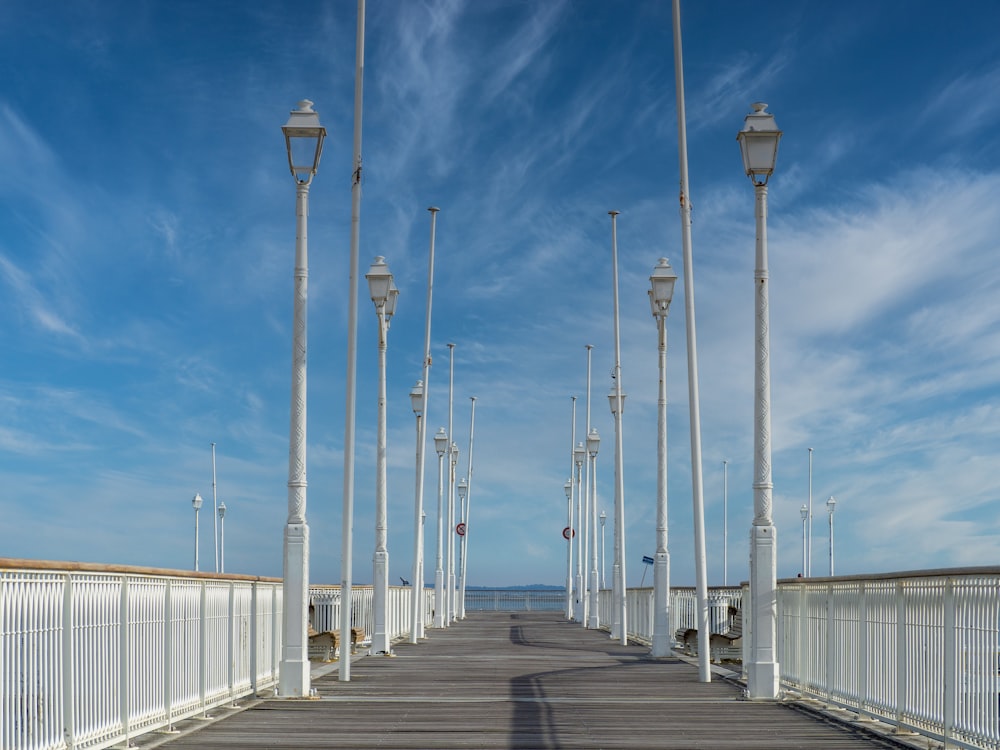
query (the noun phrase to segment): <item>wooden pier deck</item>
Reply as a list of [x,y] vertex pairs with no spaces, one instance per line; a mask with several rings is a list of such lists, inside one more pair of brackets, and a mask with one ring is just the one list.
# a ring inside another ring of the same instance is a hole
[[709,684],[699,682],[697,668],[679,659],[651,660],[645,647],[612,643],[606,632],[586,630],[555,613],[521,613],[474,613],[447,629],[429,631],[427,640],[417,645],[397,644],[394,657],[367,657],[352,663],[351,682],[339,683],[336,671],[313,681],[319,700],[262,700],[246,710],[160,744],[167,750],[362,748],[428,749],[433,748],[569,748],[723,750],[804,748],[810,750],[901,746],[888,739],[874,738],[858,728],[828,721],[787,704],[743,701],[740,685],[718,678]]

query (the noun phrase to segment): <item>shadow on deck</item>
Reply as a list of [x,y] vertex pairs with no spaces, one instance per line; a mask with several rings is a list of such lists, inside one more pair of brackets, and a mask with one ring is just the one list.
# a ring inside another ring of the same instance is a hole
[[427,640],[417,645],[397,644],[394,657],[371,656],[352,664],[352,681],[340,684],[335,671],[314,681],[320,700],[260,700],[245,710],[161,744],[168,750],[235,748],[398,748],[524,748],[705,749],[806,748],[813,750],[902,746],[850,724],[832,722],[779,702],[758,703],[743,700],[741,685],[719,678],[708,684],[699,682],[697,668],[678,658],[651,660],[644,646],[618,646],[605,632],[585,630],[554,612],[476,613],[447,629],[429,630]]

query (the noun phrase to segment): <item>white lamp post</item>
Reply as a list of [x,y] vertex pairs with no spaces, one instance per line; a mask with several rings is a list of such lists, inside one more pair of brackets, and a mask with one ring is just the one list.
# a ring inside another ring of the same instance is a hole
[[591,496],[589,503],[592,535],[590,543],[591,563],[589,596],[590,600],[588,627],[595,630],[599,628],[599,619],[598,604],[600,583],[598,565],[597,536],[597,522],[596,459],[599,450],[600,438],[596,428],[591,428],[590,432],[587,437],[587,450],[590,460],[590,486]]
[[224,502],[219,504],[218,511],[218,515],[220,531],[220,572],[224,573],[225,569],[224,564],[224,551],[225,547],[224,532],[224,520],[227,508]]
[[[575,586],[574,595],[574,619],[583,624],[583,561],[582,534],[577,533],[577,546]],[[574,460],[576,467],[576,515],[577,525],[582,530],[583,525],[582,521],[583,515],[582,468],[585,461],[586,451],[583,443],[579,442],[574,450]]]
[[606,558],[605,535],[605,526],[607,518],[606,512],[602,510],[599,518],[601,526],[601,589],[606,588]]
[[666,322],[677,276],[666,258],[661,258],[650,277],[651,287],[648,291],[652,314],[656,321],[658,333],[659,371],[657,466],[657,519],[654,570],[653,632],[651,646],[651,655],[655,657],[669,656],[672,642],[669,614],[669,576],[667,474],[667,406],[666,365],[667,345]]
[[615,352],[613,374],[616,406],[613,410],[615,421],[615,535],[618,552],[618,610],[615,615],[620,617],[620,623],[616,633],[622,646],[627,645],[628,639],[626,597],[624,485],[623,412],[625,395],[623,391],[621,360],[621,345],[619,303],[619,282],[616,220],[619,212],[614,210],[608,212],[612,221],[612,265],[614,344]]
[[[447,626],[455,620],[456,604],[455,589],[456,585],[455,570],[455,512],[454,508],[455,496],[456,469],[458,458],[458,450],[457,445],[453,440],[448,451],[450,465],[449,469],[447,489],[447,557],[445,577],[447,585],[446,606],[447,613],[446,620]],[[449,355],[448,423],[447,433],[451,439],[454,435],[453,411],[454,397],[454,357],[455,343],[448,343]]]
[[379,380],[378,387],[377,444],[375,503],[375,548],[373,556],[373,609],[374,623],[371,652],[375,654],[389,654],[391,649],[387,620],[389,589],[388,577],[387,522],[386,414],[386,363],[387,335],[396,306],[399,292],[383,256],[377,256],[366,275],[371,299],[374,304],[379,328],[378,351]]
[[194,551],[194,570],[199,572],[199,512],[203,504],[203,500],[199,493],[196,492],[192,500],[192,505],[195,512],[195,528]]
[[448,436],[442,426],[436,434],[434,440],[436,452],[438,456],[438,486],[437,509],[436,552],[434,608],[434,627],[439,628],[444,627],[446,619],[445,612],[446,607],[445,600],[443,560],[443,531],[444,457],[448,449]]
[[803,504],[800,509],[800,514],[802,522],[802,573],[799,575],[807,576],[807,521],[809,514],[807,505]]
[[461,606],[461,618],[465,619],[465,599],[467,579],[468,556],[471,509],[471,502],[473,479],[473,470],[475,411],[477,397],[473,396],[469,398],[471,406],[470,416],[469,444],[465,494],[463,498],[465,533],[462,537],[462,549],[461,588],[460,596]]
[[452,441],[449,453],[450,464],[448,510],[448,543],[449,549],[448,572],[448,605],[449,619],[452,623],[457,620],[457,569],[455,521],[456,517],[455,505],[456,471],[460,452],[456,442]]
[[457,482],[457,490],[459,499],[461,516],[461,523],[463,530],[460,540],[460,556],[461,560],[459,573],[457,615],[459,619],[465,619],[465,608],[464,597],[466,585],[465,577],[466,571],[466,559],[467,551],[466,538],[468,533],[466,500],[468,493],[468,484],[467,479],[463,477]]
[[[619,486],[622,466],[618,463],[616,454],[616,483],[613,532],[613,566],[612,583],[614,607],[611,630],[611,637],[620,641],[622,645],[627,645],[627,622],[626,618],[627,598],[625,580],[623,487]],[[616,424],[616,448],[620,446],[620,427],[626,393],[622,392],[617,383],[612,386],[608,396],[610,408]]]
[[414,558],[411,575],[412,596],[411,609],[412,620],[410,642],[415,644],[422,635],[422,604],[419,600],[422,595],[423,583],[419,578],[422,554],[422,484],[423,474],[421,466],[423,460],[422,421],[424,398],[424,383],[419,379],[410,392],[411,406],[416,418],[416,491],[414,533]]
[[832,495],[826,502],[829,518],[829,574],[832,578],[834,574],[834,514],[836,502]]
[[573,498],[573,481],[571,477],[564,483],[564,488],[567,504],[567,524],[564,533],[567,543],[567,563],[566,586],[566,615],[567,619],[572,619],[572,560],[573,538],[574,534],[573,527],[572,496]]
[[290,170],[297,187],[296,213],[297,223],[294,281],[294,311],[288,492],[288,516],[284,533],[283,568],[283,639],[278,694],[285,697],[309,696],[310,676],[307,634],[308,604],[309,530],[306,518],[306,452],[308,251],[307,244],[308,191],[319,164],[326,132],[309,100],[302,100],[283,128]]
[[415,643],[424,633],[424,620],[423,595],[424,583],[422,579],[423,563],[423,514],[424,454],[426,427],[426,420],[421,420],[421,415],[426,417],[429,387],[429,374],[431,363],[431,330],[435,248],[436,218],[439,208],[431,206],[427,209],[431,215],[428,261],[428,279],[425,316],[425,331],[422,370],[423,378],[420,382],[419,405],[411,392],[414,411],[417,416],[417,438],[415,512],[415,543],[412,573],[414,581],[412,608],[412,626],[410,643]]
[[737,136],[742,154],[745,172],[754,185],[756,198],[755,337],[754,508],[750,545],[751,643],[748,670],[748,692],[751,699],[777,699],[779,688],[779,664],[777,660],[776,531],[772,518],[771,436],[767,241],[766,230],[767,180],[773,172],[781,132],[763,103],[754,103],[754,111],[746,116],[744,126]]

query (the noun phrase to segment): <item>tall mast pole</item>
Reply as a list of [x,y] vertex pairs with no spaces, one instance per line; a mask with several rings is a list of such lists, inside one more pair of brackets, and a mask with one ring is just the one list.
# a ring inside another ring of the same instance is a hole
[[700,403],[698,376],[697,350],[691,229],[691,204],[689,191],[682,47],[680,9],[679,0],[673,0],[673,28],[678,130],[679,167],[680,171],[680,202],[687,346],[692,468],[693,512],[694,520],[699,677],[701,682],[710,682],[709,622],[702,466],[701,442]]
[[357,345],[359,278],[359,247],[362,157],[361,153],[364,53],[365,0],[358,0],[356,43],[356,56],[353,145],[352,200],[350,240],[347,369],[346,373],[344,458],[343,467],[343,507],[342,516],[340,638],[342,656],[339,662],[339,680],[350,681],[350,659],[347,654],[351,642],[352,590],[352,552],[353,533],[356,401]]

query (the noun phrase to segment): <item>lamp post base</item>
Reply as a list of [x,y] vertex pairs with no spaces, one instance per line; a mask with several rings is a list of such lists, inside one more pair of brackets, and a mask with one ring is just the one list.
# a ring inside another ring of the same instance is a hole
[[669,606],[669,555],[665,552],[658,552],[655,556],[654,568],[653,631],[650,655],[654,657],[664,657],[670,655],[672,648],[672,635],[670,631]]
[[776,575],[776,528],[772,525],[753,525],[751,531],[750,609],[752,618],[750,662],[747,666],[749,698],[759,700],[772,700],[778,698],[780,673],[777,657],[777,598]]
[[373,559],[374,583],[374,631],[372,637],[371,654],[390,654],[391,646],[387,630],[388,588],[388,550],[375,551]]
[[308,697],[310,690],[310,669],[307,634],[308,618],[308,589],[309,529],[307,524],[288,524],[285,529],[284,548],[284,580],[283,589],[284,631],[279,676],[278,694],[282,697]]

